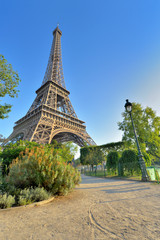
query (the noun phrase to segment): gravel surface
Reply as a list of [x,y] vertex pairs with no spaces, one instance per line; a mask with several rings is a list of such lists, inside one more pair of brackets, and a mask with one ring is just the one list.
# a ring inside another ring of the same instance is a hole
[[141,240],[149,239],[160,240],[160,186],[157,184],[134,181],[109,179],[105,179],[83,176],[82,174],[82,183],[71,193],[68,196],[55,198],[53,201],[45,205],[28,208],[17,208],[6,210],[0,210],[0,240],[26,240],[30,239],[37,240],[48,240],[52,239],[57,240],[87,240],[114,239]]

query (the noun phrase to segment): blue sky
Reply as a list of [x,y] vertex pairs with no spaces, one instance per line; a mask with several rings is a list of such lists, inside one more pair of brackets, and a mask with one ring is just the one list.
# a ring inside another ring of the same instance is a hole
[[55,1],[53,0],[12,0],[4,1],[0,0],[0,5],[1,9],[0,52],[12,65],[14,70],[18,71],[19,75],[22,80],[19,86],[20,92],[18,98],[12,99],[6,98],[2,101],[13,104],[12,110],[8,119],[0,120],[0,133],[7,137],[12,131],[15,122],[26,114],[36,95],[35,92],[40,86],[42,82],[47,64],[52,41],[53,37],[52,32],[56,27],[58,22],[62,33],[61,44],[62,42],[62,56],[64,75],[66,86],[70,93],[70,98],[73,106],[79,118],[86,122],[87,131],[97,144],[103,144],[121,140],[122,132],[118,130],[117,122],[122,120],[121,114],[124,110],[124,105],[127,98],[131,101],[141,103],[143,107],[150,106],[160,115],[160,16],[160,0],[153,0],[64,0]]

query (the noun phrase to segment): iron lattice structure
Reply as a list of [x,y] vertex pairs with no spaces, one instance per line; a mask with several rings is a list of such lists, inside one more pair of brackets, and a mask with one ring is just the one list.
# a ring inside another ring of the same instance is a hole
[[66,88],[64,79],[62,63],[61,44],[61,39],[62,33],[58,27],[53,31],[53,36],[54,36],[51,49],[48,63],[44,78],[41,86],[36,92],[37,95],[34,101],[26,115],[17,121],[12,134],[8,137],[7,142],[11,141],[13,142],[19,140],[19,139],[37,142],[41,144],[51,143],[53,139],[54,139],[60,142],[72,141],[80,146],[84,146],[84,142],[90,145],[96,145],[95,143],[86,131],[86,127],[83,121],[79,120],[76,114],[69,98],[70,93]]

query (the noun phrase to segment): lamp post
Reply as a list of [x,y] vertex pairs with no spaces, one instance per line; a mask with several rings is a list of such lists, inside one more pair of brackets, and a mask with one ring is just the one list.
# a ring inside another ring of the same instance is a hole
[[136,131],[134,125],[134,123],[132,117],[132,103],[129,102],[127,98],[126,102],[125,107],[126,110],[129,114],[131,118],[132,125],[135,137],[138,151],[138,154],[139,162],[142,174],[142,181],[148,181],[149,179],[146,168],[145,162],[143,158],[143,156],[141,152],[137,136]]

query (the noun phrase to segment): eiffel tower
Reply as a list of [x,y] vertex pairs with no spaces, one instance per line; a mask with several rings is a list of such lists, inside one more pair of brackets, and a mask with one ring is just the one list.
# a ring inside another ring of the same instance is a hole
[[41,86],[36,92],[37,95],[27,114],[16,122],[13,130],[12,134],[8,137],[7,142],[14,142],[21,139],[23,140],[34,141],[41,144],[51,143],[54,138],[58,142],[64,142],[71,141],[77,144],[81,147],[85,145],[97,145],[88,134],[86,131],[86,127],[83,121],[79,120],[76,114],[69,98],[70,93],[66,88],[63,73],[62,61],[61,46],[61,39],[62,33],[58,27],[53,31],[53,40],[47,67],[43,81]]

